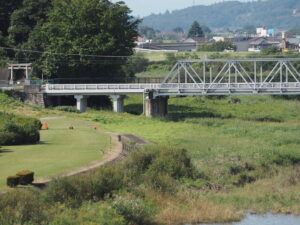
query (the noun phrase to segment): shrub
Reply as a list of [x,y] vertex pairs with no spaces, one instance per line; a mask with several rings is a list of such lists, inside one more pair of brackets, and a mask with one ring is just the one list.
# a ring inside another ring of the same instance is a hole
[[141,199],[138,199],[132,196],[117,196],[111,203],[112,207],[116,209],[129,223],[130,224],[142,225],[153,224],[152,220],[155,210],[153,206],[145,201]]
[[29,225],[42,225],[47,224],[46,221],[48,220],[47,216],[50,217],[49,212],[49,205],[46,203],[41,201],[39,196],[39,192],[30,190],[30,191],[23,190],[21,191],[13,191],[9,192],[4,195],[1,195],[0,202],[0,224],[7,225],[14,225],[18,224],[19,225],[24,224]]
[[123,170],[117,166],[116,165],[112,165],[110,166],[104,167],[99,170],[95,174],[92,179],[92,190],[94,198],[100,199],[104,197],[106,195],[110,195],[115,191],[120,189],[124,186],[123,177]]
[[237,47],[234,45],[232,41],[228,41],[227,40],[223,41],[219,41],[212,43],[206,43],[201,45],[197,50],[200,51],[217,52],[221,52],[225,50],[233,50],[235,51]]
[[12,187],[16,187],[19,183],[19,178],[21,177],[17,176],[10,176],[8,177],[7,178],[7,186]]
[[54,203],[52,202],[64,203],[72,207],[76,207],[80,206],[82,202],[82,198],[75,184],[71,182],[71,179],[66,178],[63,178],[52,181],[46,189],[44,195],[45,193],[45,201]]
[[21,171],[16,174],[17,177],[18,175],[19,179],[19,184],[23,185],[27,185],[32,183],[34,180],[34,172],[27,170],[23,170],[25,171]]
[[239,174],[237,182],[234,182],[234,185],[239,186],[244,186],[246,184],[251,183],[257,180],[256,179],[254,176],[249,175],[245,173],[241,173],[243,174]]
[[185,149],[168,148],[160,151],[149,167],[148,171],[152,171],[157,174],[162,173],[168,174],[171,177],[177,179],[184,177],[193,177],[195,170],[191,162],[190,156],[189,158]]
[[39,120],[32,118],[28,118],[24,117],[16,116],[12,114],[2,113],[0,113],[0,145],[8,145],[29,144],[33,144],[38,142],[40,138],[39,131],[41,127],[41,123]]
[[13,145],[17,143],[17,134],[14,133],[0,132],[0,144],[3,145]]

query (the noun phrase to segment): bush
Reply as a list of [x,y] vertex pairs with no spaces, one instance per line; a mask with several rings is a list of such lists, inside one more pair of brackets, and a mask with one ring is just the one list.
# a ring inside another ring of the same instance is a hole
[[234,182],[234,185],[239,186],[243,186],[249,183],[255,182],[256,180],[257,179],[253,176],[249,175],[245,173],[241,173],[243,174],[239,174],[237,182]]
[[4,195],[1,195],[0,202],[0,224],[3,225],[24,225],[45,225],[48,220],[47,216],[51,217],[51,214],[49,212],[49,205],[46,203],[41,201],[39,194],[39,192],[30,190],[23,190],[21,191],[13,191],[9,192]]
[[3,145],[13,145],[17,143],[17,134],[14,133],[0,132],[0,144]]
[[16,174],[17,177],[18,175],[19,179],[19,184],[23,185],[27,185],[32,183],[34,180],[34,172],[27,170],[23,171],[21,171]]
[[198,48],[198,51],[218,52],[223,52],[225,50],[233,50],[235,51],[237,47],[234,45],[232,41],[227,41],[228,40],[224,41],[219,41],[212,43],[206,43],[202,45]]
[[80,206],[82,202],[82,198],[77,188],[74,183],[72,183],[70,179],[66,178],[62,178],[57,180],[52,181],[46,189],[44,195],[45,193],[45,200],[48,202],[52,203],[56,202],[60,203],[65,204],[71,207],[76,207]]
[[19,178],[21,177],[17,176],[10,176],[8,177],[7,178],[7,186],[12,187],[16,187],[19,183]]
[[158,155],[153,161],[149,167],[148,171],[151,171],[155,173],[155,174],[164,173],[168,175],[173,178],[178,179],[184,177],[193,177],[195,171],[190,159],[187,155],[187,151],[185,149],[181,149],[169,148],[170,149],[165,149],[159,152]]
[[152,219],[155,211],[153,206],[145,201],[141,199],[138,199],[132,196],[117,196],[111,203],[112,207],[116,209],[129,223],[130,224],[142,225],[153,224]]
[[40,139],[39,131],[41,127],[41,123],[39,120],[32,118],[28,118],[24,117],[16,116],[12,114],[2,113],[0,113],[0,145],[9,145],[28,144],[32,144],[37,143]]

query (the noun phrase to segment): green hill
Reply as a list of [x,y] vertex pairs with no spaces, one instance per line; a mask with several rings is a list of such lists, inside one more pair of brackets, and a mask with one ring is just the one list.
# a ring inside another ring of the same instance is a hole
[[153,14],[144,18],[143,25],[152,27],[161,30],[171,30],[177,27],[181,27],[185,30],[187,30],[192,22],[196,20],[200,23],[208,26],[213,29],[224,28],[236,29],[241,28],[247,25],[264,26],[271,28],[286,29],[300,25],[300,0],[269,0],[263,1],[259,1],[246,2],[232,1],[217,3],[208,6],[200,5],[162,14]]

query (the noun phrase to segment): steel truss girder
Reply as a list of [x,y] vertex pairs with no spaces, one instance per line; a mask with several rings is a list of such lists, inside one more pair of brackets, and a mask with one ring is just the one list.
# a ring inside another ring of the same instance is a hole
[[[188,84],[193,84],[198,93],[201,89],[201,93],[213,93],[218,92],[219,87],[226,87],[225,89],[226,93],[239,92],[238,88],[242,85],[246,86],[248,91],[250,90],[255,93],[260,93],[265,92],[266,88],[270,88],[267,85],[273,84],[280,89],[279,93],[284,92],[285,84],[292,83],[300,84],[300,74],[293,63],[298,62],[300,63],[300,58],[283,58],[277,59],[266,58],[262,59],[215,59],[193,60],[181,60],[176,63],[169,74],[162,83],[162,85],[173,84],[177,84],[176,88],[179,94],[184,90],[191,88],[183,88]],[[217,69],[214,73],[215,76],[212,75],[212,68],[216,67]],[[206,72],[209,67],[209,78]],[[262,65],[268,63],[268,65]]]

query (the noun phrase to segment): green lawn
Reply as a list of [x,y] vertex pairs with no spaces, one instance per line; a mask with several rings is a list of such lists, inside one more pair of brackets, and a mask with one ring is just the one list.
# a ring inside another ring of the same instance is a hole
[[[34,145],[10,146],[3,146],[0,150],[0,163],[1,167],[0,174],[0,190],[3,190],[7,176],[12,175],[21,170],[31,170],[35,172],[35,180],[53,177],[84,166],[94,161],[99,161],[108,147],[110,140],[109,136],[105,135],[94,129],[93,126],[86,122],[70,118],[59,118],[57,119],[46,121],[49,125],[49,130],[45,131],[41,131],[41,143]],[[69,130],[70,125],[74,126],[75,130]]]

